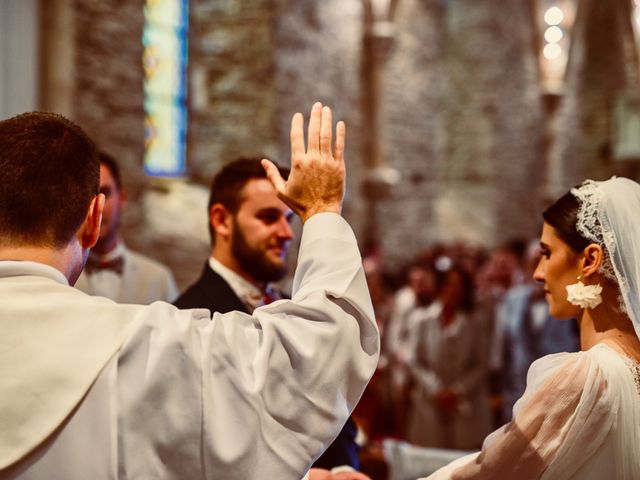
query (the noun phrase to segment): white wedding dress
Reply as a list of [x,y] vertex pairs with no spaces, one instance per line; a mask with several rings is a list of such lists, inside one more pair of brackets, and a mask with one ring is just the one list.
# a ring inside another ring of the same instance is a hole
[[521,480],[536,479],[553,480],[640,479],[640,364],[618,352],[612,346],[602,343],[584,352],[555,354],[541,358],[532,365],[528,373],[526,392],[514,407],[514,419],[486,438],[481,451],[458,459],[429,476],[428,480],[457,479],[514,479]]

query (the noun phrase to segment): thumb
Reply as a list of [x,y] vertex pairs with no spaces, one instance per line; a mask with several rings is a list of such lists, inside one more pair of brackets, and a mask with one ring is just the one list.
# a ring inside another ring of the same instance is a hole
[[283,192],[284,190],[285,181],[282,177],[277,167],[270,160],[266,159],[262,159],[261,164],[265,171],[267,177],[274,187],[278,192]]

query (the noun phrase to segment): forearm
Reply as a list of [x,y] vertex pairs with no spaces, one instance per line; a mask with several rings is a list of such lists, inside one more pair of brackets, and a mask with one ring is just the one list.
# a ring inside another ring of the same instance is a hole
[[[345,220],[334,214],[316,214],[305,223],[302,237],[297,270],[294,278],[292,299],[294,314],[287,313],[287,331],[278,334],[287,336],[290,346],[295,346],[303,352],[300,361],[309,363],[309,367],[314,373],[310,379],[311,372],[303,376],[302,381],[309,383],[308,388],[317,388],[324,384],[337,387],[347,401],[350,409],[354,406],[376,367],[379,350],[379,338],[373,310],[355,237]],[[331,405],[335,405],[335,394],[327,395]],[[285,305],[274,305],[271,309],[289,307]]]

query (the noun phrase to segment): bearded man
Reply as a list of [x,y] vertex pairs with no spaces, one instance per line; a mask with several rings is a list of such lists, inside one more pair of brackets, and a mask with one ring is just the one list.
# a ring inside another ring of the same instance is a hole
[[[174,303],[180,308],[206,308],[213,312],[224,312],[236,310],[252,313],[258,306],[280,298],[280,293],[271,287],[271,283],[282,279],[287,273],[286,254],[293,235],[289,222],[294,214],[278,197],[258,159],[239,159],[227,165],[217,174],[212,183],[208,209],[212,245],[210,257],[199,280],[187,289]],[[289,172],[280,167],[280,172],[285,178]]]
[[[173,303],[180,308],[206,308],[213,312],[243,311],[251,314],[258,307],[282,298],[282,293],[271,284],[287,276],[287,251],[294,234],[289,224],[294,214],[278,196],[276,190],[268,179],[259,159],[241,158],[226,165],[213,179],[208,207],[209,213],[209,226],[212,243],[211,255],[206,264],[201,277]],[[359,470],[358,447],[355,441],[357,429],[350,417],[339,435],[313,466],[338,471],[348,468]],[[289,170],[278,166],[281,176],[287,178]]]

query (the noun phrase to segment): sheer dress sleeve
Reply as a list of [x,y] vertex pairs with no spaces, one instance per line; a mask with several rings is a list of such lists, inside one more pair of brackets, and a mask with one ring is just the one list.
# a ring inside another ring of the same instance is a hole
[[544,478],[548,479],[569,478],[601,447],[615,423],[617,415],[617,404],[608,387],[606,376],[598,364],[588,352],[550,355],[535,362],[530,369],[527,380],[527,391],[515,405],[513,420],[487,437],[480,452],[460,459],[434,473],[427,480],[452,480],[514,478],[520,480]]

